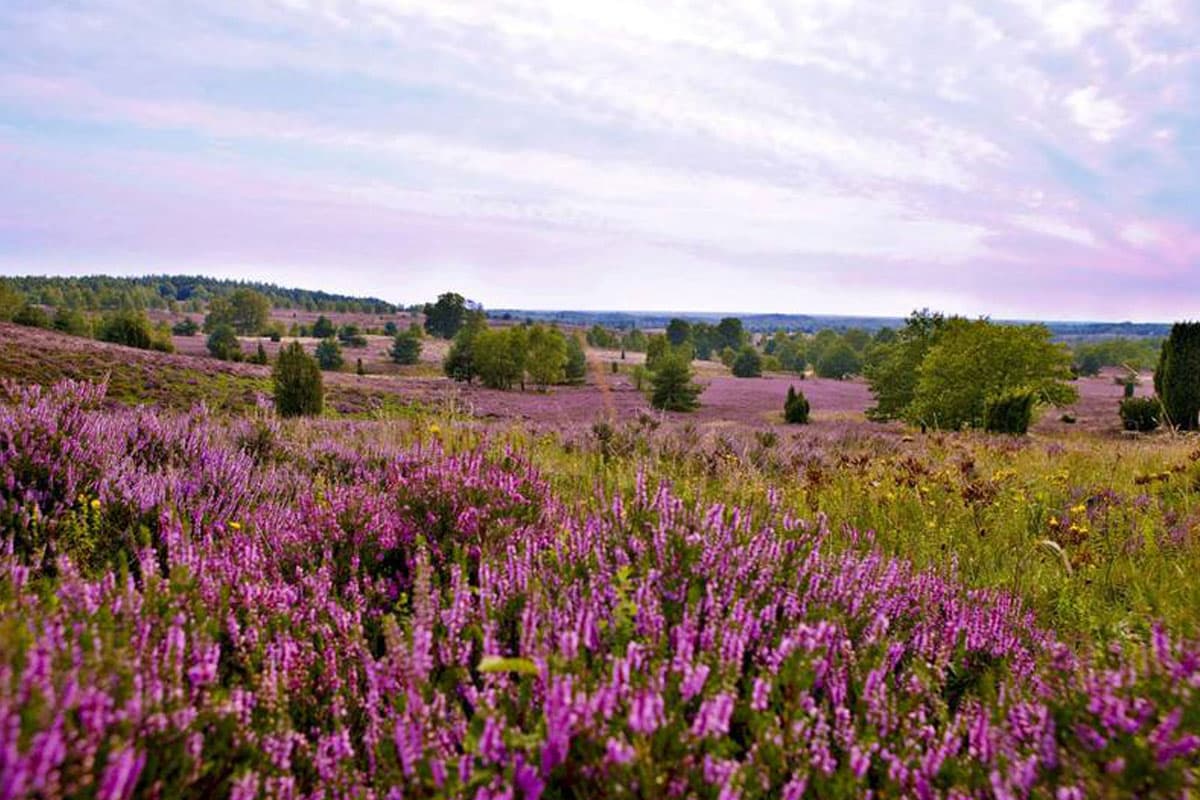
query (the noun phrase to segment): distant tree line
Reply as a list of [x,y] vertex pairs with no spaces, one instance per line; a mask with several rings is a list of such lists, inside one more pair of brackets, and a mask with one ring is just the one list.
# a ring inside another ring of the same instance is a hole
[[201,276],[177,276],[156,275],[137,277],[89,276],[71,277],[33,276],[2,279],[8,290],[18,292],[28,304],[87,311],[144,310],[165,310],[175,312],[202,312],[214,301],[242,290],[251,290],[266,298],[269,308],[348,313],[393,314],[399,309],[396,305],[376,298],[360,298],[314,290],[281,287],[267,283],[218,279]]

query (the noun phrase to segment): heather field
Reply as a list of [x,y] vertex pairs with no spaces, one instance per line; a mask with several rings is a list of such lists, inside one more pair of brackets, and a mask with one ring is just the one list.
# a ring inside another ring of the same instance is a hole
[[804,380],[814,422],[798,430],[780,425],[777,400],[790,381],[711,375],[696,415],[659,414],[595,353],[587,384],[544,392],[500,392],[399,375],[327,375],[331,409],[322,420],[282,421],[270,410],[267,368],[156,354],[6,327],[4,404],[0,409],[0,512],[6,533],[0,575],[0,797],[928,797],[1189,797],[1200,784],[1200,507],[1200,443],[1188,436],[1118,437],[1112,409],[1121,390],[1108,375],[1082,381],[1074,426],[1047,415],[1030,437],[918,432],[864,421],[865,386],[853,381]]

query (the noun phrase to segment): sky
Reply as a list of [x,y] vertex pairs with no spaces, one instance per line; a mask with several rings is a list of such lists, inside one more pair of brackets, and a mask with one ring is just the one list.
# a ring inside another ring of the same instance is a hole
[[667,0],[587,0],[1,0],[0,5],[0,274],[201,273],[420,302],[452,289],[492,307],[724,311],[902,315],[915,308],[1019,318],[1166,320],[1200,316],[1200,2],[1196,0]]

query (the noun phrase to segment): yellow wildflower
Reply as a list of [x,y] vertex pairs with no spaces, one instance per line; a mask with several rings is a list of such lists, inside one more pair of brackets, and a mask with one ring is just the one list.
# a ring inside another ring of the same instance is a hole
[[93,499],[90,503],[90,505],[93,510],[97,510],[101,507],[101,503],[99,499]]
[[235,521],[231,521],[228,525],[231,530],[236,531],[240,530],[242,526],[239,522]]

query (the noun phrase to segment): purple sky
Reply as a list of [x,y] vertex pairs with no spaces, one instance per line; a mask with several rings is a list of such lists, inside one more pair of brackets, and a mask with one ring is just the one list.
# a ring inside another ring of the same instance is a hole
[[803,0],[543,2],[500,0],[0,0],[0,274],[196,272],[374,295],[409,304],[453,288],[492,307],[722,310],[903,315],[916,306],[994,316],[1165,320],[1200,316],[1200,2],[1193,0]]

